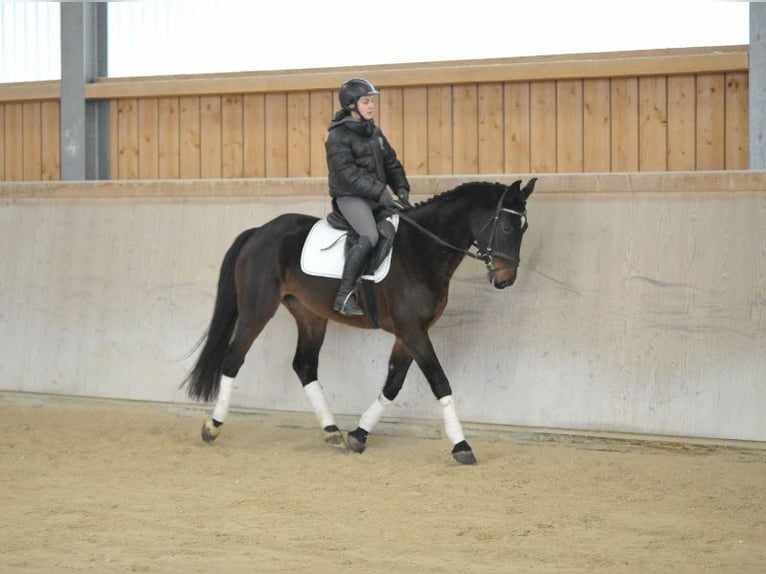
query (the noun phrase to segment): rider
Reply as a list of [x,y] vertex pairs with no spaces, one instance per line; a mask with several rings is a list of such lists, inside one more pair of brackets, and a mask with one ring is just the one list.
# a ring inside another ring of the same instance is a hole
[[341,86],[339,92],[340,109],[333,118],[328,127],[328,136],[325,144],[329,176],[329,189],[334,205],[360,237],[347,256],[339,288],[332,309],[344,315],[362,315],[364,311],[358,306],[354,293],[354,288],[365,267],[369,256],[378,241],[378,232],[373,212],[378,207],[389,207],[393,205],[393,199],[387,189],[388,185],[404,204],[408,203],[410,187],[403,167],[381,130],[375,124],[373,118],[375,108],[374,96],[380,92],[368,81],[362,78],[352,78]]

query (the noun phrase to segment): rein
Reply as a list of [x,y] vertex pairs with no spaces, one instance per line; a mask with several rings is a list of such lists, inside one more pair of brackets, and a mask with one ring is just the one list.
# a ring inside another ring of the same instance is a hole
[[399,211],[398,213],[399,217],[439,244],[443,246],[475,259],[487,263],[486,255],[479,252],[475,253],[467,249],[457,247],[447,242],[423,226],[413,219]]
[[482,261],[489,270],[495,269],[492,260],[494,250],[493,246],[501,213],[506,212],[520,216],[524,222],[526,215],[526,211],[522,212],[502,207],[504,199],[508,191],[506,188],[499,200],[494,214],[482,227],[476,237],[478,238],[491,223],[492,227],[486,249],[482,251],[475,238],[471,244],[478,250],[474,252],[469,249],[464,249],[453,245],[444,240],[401,211],[397,210],[399,217],[441,245],[477,260]]

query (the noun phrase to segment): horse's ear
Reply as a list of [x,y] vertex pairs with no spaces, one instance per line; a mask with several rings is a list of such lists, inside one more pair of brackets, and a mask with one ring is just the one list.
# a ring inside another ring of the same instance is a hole
[[527,183],[523,189],[522,194],[525,200],[530,196],[534,189],[537,179],[538,178],[531,178]]
[[514,196],[521,190],[521,186],[522,180],[517,180],[514,182],[509,186],[508,185],[508,189],[512,194],[512,196]]

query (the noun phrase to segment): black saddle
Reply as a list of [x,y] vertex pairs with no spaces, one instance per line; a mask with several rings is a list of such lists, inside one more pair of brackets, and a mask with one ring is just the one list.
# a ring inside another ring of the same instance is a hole
[[[367,275],[373,274],[378,267],[384,260],[392,249],[396,231],[393,224],[386,219],[391,213],[391,210],[376,210],[374,214],[379,235],[379,240],[373,252],[368,261],[367,267],[363,273]],[[330,226],[347,232],[344,250],[344,253],[347,257],[349,250],[359,241],[359,235],[348,223],[341,213],[334,209],[331,213],[327,215],[326,219]]]

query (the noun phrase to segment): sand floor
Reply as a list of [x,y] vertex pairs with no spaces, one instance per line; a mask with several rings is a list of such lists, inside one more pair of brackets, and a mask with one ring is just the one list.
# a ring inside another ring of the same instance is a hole
[[548,434],[487,427],[466,427],[479,464],[468,467],[453,462],[438,422],[383,422],[363,455],[350,454],[324,445],[313,415],[266,412],[234,412],[213,445],[201,442],[198,432],[207,411],[184,406],[0,393],[0,510],[0,572],[159,572],[224,574],[230,572],[605,573],[766,572],[766,445],[762,443],[713,443]]

